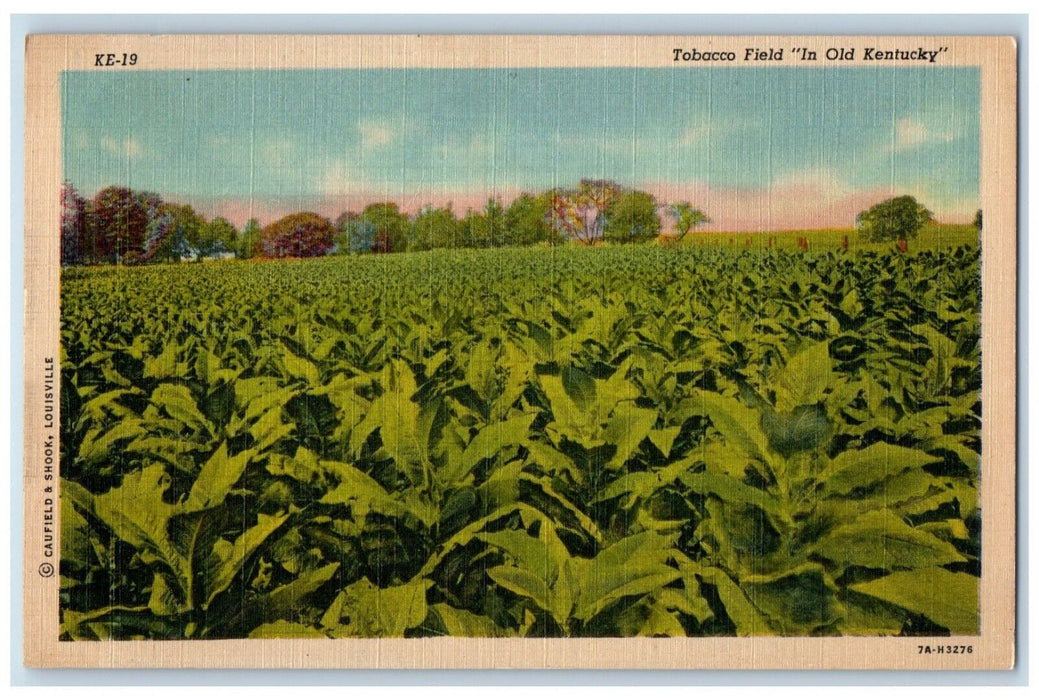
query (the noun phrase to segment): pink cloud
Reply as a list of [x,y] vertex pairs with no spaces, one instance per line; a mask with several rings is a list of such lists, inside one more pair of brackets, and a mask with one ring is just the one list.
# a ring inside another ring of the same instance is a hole
[[[455,215],[461,217],[469,209],[482,210],[489,198],[498,198],[505,206],[521,193],[519,189],[480,190],[452,190],[432,192],[331,194],[314,197],[295,197],[275,196],[245,200],[233,198],[190,198],[190,203],[200,212],[208,217],[223,216],[239,227],[255,217],[262,226],[289,214],[301,211],[312,211],[333,220],[340,214],[347,211],[361,212],[368,204],[387,201],[397,203],[403,211],[413,214],[428,205],[439,207],[450,206]],[[173,201],[182,201],[179,197],[172,196]]]
[[[926,192],[916,192],[902,187],[854,189],[842,185],[828,173],[806,173],[781,181],[768,188],[711,187],[705,182],[668,183],[649,183],[639,187],[654,195],[660,203],[687,201],[704,210],[713,221],[701,230],[714,231],[776,231],[800,229],[853,227],[858,213],[884,199],[908,193],[926,203],[931,199]],[[169,198],[175,201],[189,201],[205,216],[224,216],[239,227],[253,217],[263,225],[289,214],[301,211],[313,211],[334,220],[343,211],[362,211],[369,203],[386,201],[397,202],[403,211],[413,214],[425,206],[450,206],[455,215],[461,217],[468,209],[482,210],[488,198],[494,197],[506,205],[522,192],[515,187],[491,190],[455,190],[378,193],[329,194],[315,197],[294,197],[282,196],[248,199],[226,198]],[[968,202],[955,210],[935,212],[938,219],[945,221],[970,221],[976,206]],[[672,217],[661,215],[664,231],[670,231],[674,224]]]
[[[882,200],[908,193],[925,202],[929,199],[924,192],[913,192],[901,187],[886,188],[850,189],[824,173],[810,174],[782,181],[769,188],[739,189],[731,187],[710,187],[704,182],[652,184],[643,187],[661,202],[687,201],[704,210],[713,222],[701,229],[711,231],[781,231],[785,230],[853,227],[859,213]],[[937,219],[970,221],[973,210],[959,211],[937,211]],[[664,216],[663,223],[666,232],[673,228],[673,219]]]

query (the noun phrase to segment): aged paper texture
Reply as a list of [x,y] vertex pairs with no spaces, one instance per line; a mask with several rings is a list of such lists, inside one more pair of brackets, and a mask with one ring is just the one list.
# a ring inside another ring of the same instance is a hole
[[837,669],[1008,669],[1014,664],[1015,575],[1016,47],[1009,37],[594,36],[39,36],[26,45],[25,664],[40,667]]

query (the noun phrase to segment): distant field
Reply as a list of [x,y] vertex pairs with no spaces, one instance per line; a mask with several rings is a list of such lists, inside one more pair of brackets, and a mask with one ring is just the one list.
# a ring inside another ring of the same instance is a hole
[[[774,232],[691,232],[678,244],[685,246],[723,246],[748,248],[765,248],[770,246],[780,249],[797,249],[799,238],[806,238],[810,247],[836,248],[841,246],[843,238],[847,236],[849,249],[884,251],[893,249],[894,243],[874,243],[867,240],[854,228],[838,229],[795,230]],[[909,241],[909,251],[955,247],[978,242],[978,230],[971,224],[946,224],[934,223],[926,226],[916,238]]]

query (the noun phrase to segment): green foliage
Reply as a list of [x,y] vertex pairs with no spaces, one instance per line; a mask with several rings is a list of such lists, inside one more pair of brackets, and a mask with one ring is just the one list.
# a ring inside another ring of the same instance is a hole
[[541,243],[550,243],[554,244],[562,242],[561,238],[549,224],[549,219],[552,207],[551,197],[547,194],[534,195],[523,193],[511,202],[505,213],[505,228],[508,243],[516,245],[531,245]]
[[856,221],[857,226],[870,241],[887,241],[914,238],[923,226],[932,220],[932,213],[911,196],[905,195],[883,201],[860,213]]
[[411,224],[407,216],[400,211],[396,203],[386,202],[367,205],[361,215],[361,221],[370,226],[374,234],[374,241],[371,249],[375,252],[402,252],[407,249],[408,239]]
[[417,251],[444,248],[459,247],[459,241],[461,230],[459,223],[449,208],[441,208],[427,207],[418,213],[412,225],[411,239],[408,245],[409,249]]
[[657,212],[657,203],[652,195],[638,190],[622,193],[611,205],[604,230],[604,236],[606,240],[619,243],[642,242],[655,238],[660,232],[660,218]]
[[246,259],[254,257],[260,254],[261,250],[262,229],[256,219],[250,219],[243,227],[236,241],[235,253],[237,258]]
[[679,234],[679,240],[683,239],[690,231],[703,224],[711,222],[705,213],[688,202],[678,202],[673,204],[669,208],[669,213],[675,219],[676,229]]
[[308,261],[64,270],[62,286],[61,622],[63,639],[153,639],[470,636],[629,636],[969,634],[978,632],[980,393],[978,246],[937,251],[796,253],[683,246],[429,251],[398,256],[348,256]]

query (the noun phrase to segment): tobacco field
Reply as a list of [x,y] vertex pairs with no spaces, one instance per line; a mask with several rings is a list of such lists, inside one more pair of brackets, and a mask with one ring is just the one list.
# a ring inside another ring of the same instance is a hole
[[256,637],[908,635],[977,634],[980,569],[980,289],[978,245],[910,252],[685,248],[623,246],[443,251],[302,261],[197,263],[143,268],[64,269],[61,302],[61,634],[63,639],[192,639]]

